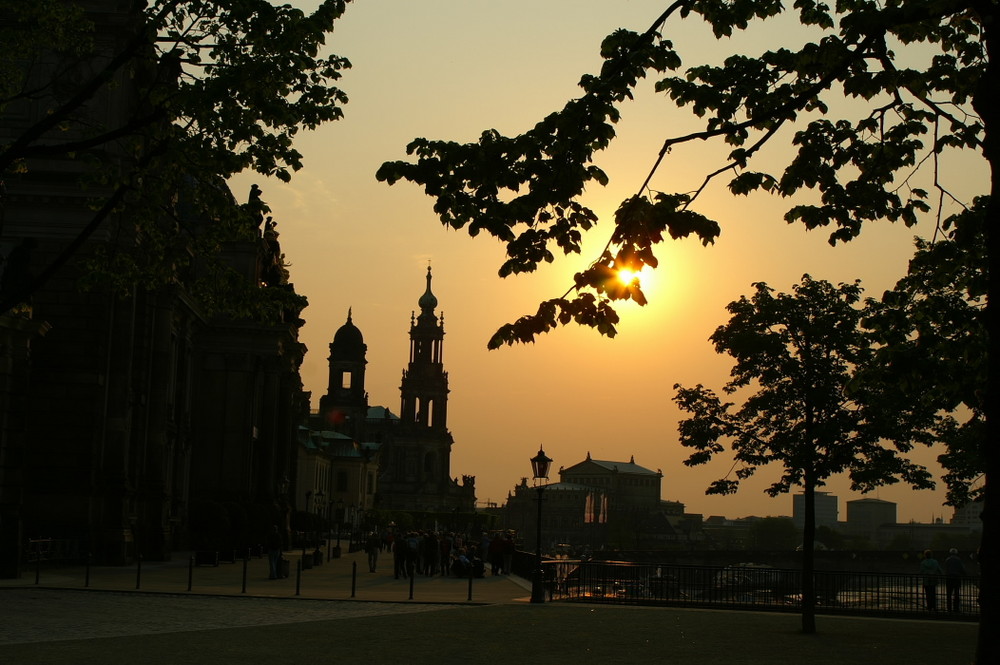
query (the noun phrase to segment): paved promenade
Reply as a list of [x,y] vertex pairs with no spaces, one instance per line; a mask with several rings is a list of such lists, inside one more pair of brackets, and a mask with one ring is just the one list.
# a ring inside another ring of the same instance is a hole
[[[145,563],[137,582],[137,568],[92,568],[86,589],[84,567],[42,568],[37,586],[33,569],[17,580],[0,580],[0,662],[4,665],[164,665],[201,663],[244,665],[248,663],[313,664],[328,661],[375,664],[403,661],[410,665],[477,660],[486,657],[528,663],[638,663],[669,662],[681,665],[772,665],[777,662],[816,665],[877,662],[881,665],[970,661],[976,626],[955,623],[819,617],[820,635],[801,635],[797,615],[659,608],[641,608],[564,603],[528,604],[528,584],[519,578],[502,576],[474,580],[470,602],[467,579],[416,577],[411,601],[409,580],[395,580],[387,567],[370,574],[362,554],[352,554],[302,572],[297,596],[294,564],[301,553],[288,552],[294,571],[289,579],[268,581],[266,559],[251,559],[243,591],[243,563],[193,568],[189,593],[187,560],[182,556],[165,563]],[[359,570],[352,600],[352,573],[355,562]]]
[[[287,598],[304,599],[487,604],[528,601],[531,585],[517,576],[489,576],[470,580],[451,577],[417,575],[413,580],[393,577],[391,556],[382,555],[375,573],[369,572],[365,552],[350,553],[297,573],[297,568],[302,556],[302,551],[288,551],[283,555],[290,563],[289,578],[268,580],[268,558],[251,558],[246,564],[241,560],[216,566],[191,566],[188,553],[178,553],[168,562],[144,562],[141,567],[134,565],[123,567],[91,567],[88,580],[85,566],[42,566],[35,585],[36,570],[28,568],[18,580],[0,580],[0,590],[12,587],[30,587],[116,591],[136,591],[190,595],[247,596],[261,598]],[[311,551],[305,555],[312,561]]]
[[250,597],[201,596],[138,592],[103,592],[91,590],[71,590],[40,588],[0,589],[0,645],[49,643],[60,641],[155,635],[236,628],[258,627],[445,610],[461,606],[456,604],[367,602],[363,601],[324,601],[313,599],[285,599]]

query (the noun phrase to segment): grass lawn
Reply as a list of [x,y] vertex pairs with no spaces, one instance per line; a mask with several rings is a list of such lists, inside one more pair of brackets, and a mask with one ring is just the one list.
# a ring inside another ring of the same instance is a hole
[[973,658],[976,628],[974,624],[817,616],[818,634],[801,635],[798,615],[553,604],[541,605],[515,604],[460,608],[411,614],[164,634],[0,646],[0,663],[23,665],[229,664],[316,665],[323,663],[433,665],[470,662],[535,663],[584,665],[591,663],[658,663],[710,665],[838,664],[917,665],[924,663],[969,663]]

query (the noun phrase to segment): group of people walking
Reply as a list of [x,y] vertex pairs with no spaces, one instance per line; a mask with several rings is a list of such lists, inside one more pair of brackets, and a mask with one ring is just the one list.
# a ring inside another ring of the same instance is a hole
[[450,532],[416,531],[398,533],[388,532],[381,534],[370,532],[365,545],[370,572],[376,572],[379,555],[385,551],[392,555],[394,577],[398,579],[420,575],[429,577],[438,575],[447,576],[467,577],[471,574],[478,577],[484,576],[488,564],[493,575],[511,573],[515,544],[512,534],[498,532],[491,535],[485,533],[477,543],[460,534]]
[[925,550],[921,559],[919,571],[921,576],[926,605],[928,611],[937,611],[937,587],[942,576],[945,582],[947,612],[961,612],[960,602],[962,579],[966,574],[964,564],[958,553],[957,549],[951,548],[943,566],[934,558],[932,550]]

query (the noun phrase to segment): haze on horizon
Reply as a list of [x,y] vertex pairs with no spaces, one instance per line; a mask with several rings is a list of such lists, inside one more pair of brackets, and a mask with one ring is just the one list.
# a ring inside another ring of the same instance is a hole
[[[867,226],[858,240],[832,248],[823,229],[810,233],[781,219],[790,202],[763,195],[733,198],[721,182],[712,185],[697,209],[724,219],[721,239],[707,249],[693,239],[665,242],[656,252],[662,263],[647,290],[649,306],[621,305],[622,322],[615,340],[572,325],[547,334],[535,344],[487,352],[486,341],[500,325],[535,310],[538,301],[563,294],[573,275],[596,257],[611,231],[610,217],[620,201],[638,189],[666,133],[676,134],[691,117],[652,92],[652,85],[623,109],[616,142],[597,158],[612,183],[586,195],[602,219],[581,256],[560,258],[535,273],[501,280],[496,272],[503,258],[503,245],[443,228],[420,188],[403,182],[389,188],[373,177],[383,161],[406,158],[405,145],[417,137],[468,142],[490,127],[508,135],[521,132],[577,94],[579,76],[598,69],[600,39],[619,27],[643,31],[663,9],[662,0],[509,2],[368,0],[351,4],[328,44],[354,64],[341,83],[350,98],[345,119],[297,137],[305,166],[288,185],[247,174],[231,182],[241,200],[255,181],[273,212],[296,290],[309,298],[301,339],[309,348],[301,373],[315,408],[328,383],[328,345],[350,309],[368,347],[366,383],[371,402],[398,412],[400,376],[407,363],[409,319],[423,290],[427,264],[433,267],[433,289],[445,318],[444,362],[450,378],[449,428],[454,436],[451,476],[475,475],[479,501],[500,503],[530,469],[528,460],[542,444],[557,468],[581,462],[589,452],[596,459],[629,461],[663,472],[663,499],[683,501],[690,512],[732,517],[791,514],[791,497],[767,498],[768,472],[744,482],[737,496],[704,496],[708,483],[728,471],[726,460],[693,469],[681,465],[689,452],[677,443],[678,412],[671,401],[674,383],[722,388],[732,363],[714,352],[707,338],[728,317],[724,307],[760,280],[785,293],[806,274],[836,283],[861,278],[867,295],[877,297],[904,274],[915,236],[933,233],[932,218],[913,229],[886,223]],[[701,144],[675,149],[653,183],[655,190],[695,189],[725,153]],[[899,521],[950,518],[942,490],[915,492],[897,484],[870,496],[898,502]],[[692,21],[674,33],[668,30],[687,66],[713,58],[710,34]],[[949,185],[966,201],[985,188],[987,169],[973,157],[968,163],[944,165],[957,176]],[[842,520],[846,501],[857,497],[841,478],[822,488],[839,496]],[[922,450],[918,459],[936,471],[935,450]],[[315,0],[297,0],[293,4],[309,10]],[[769,39],[766,32],[737,40]]]

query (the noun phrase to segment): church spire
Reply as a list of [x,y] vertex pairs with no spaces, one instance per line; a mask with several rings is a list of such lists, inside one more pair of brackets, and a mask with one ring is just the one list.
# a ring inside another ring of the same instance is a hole
[[434,311],[438,304],[438,300],[434,295],[431,288],[432,276],[431,267],[427,266],[426,289],[423,295],[419,298],[418,302],[421,312],[420,319],[427,317],[434,317]]
[[432,272],[428,265],[426,276],[426,289],[417,301],[421,312],[415,319],[411,316],[409,364],[401,388],[401,419],[406,422],[446,431],[446,413],[448,388],[447,373],[443,368],[443,319],[439,320],[435,312],[438,302],[432,290]]

